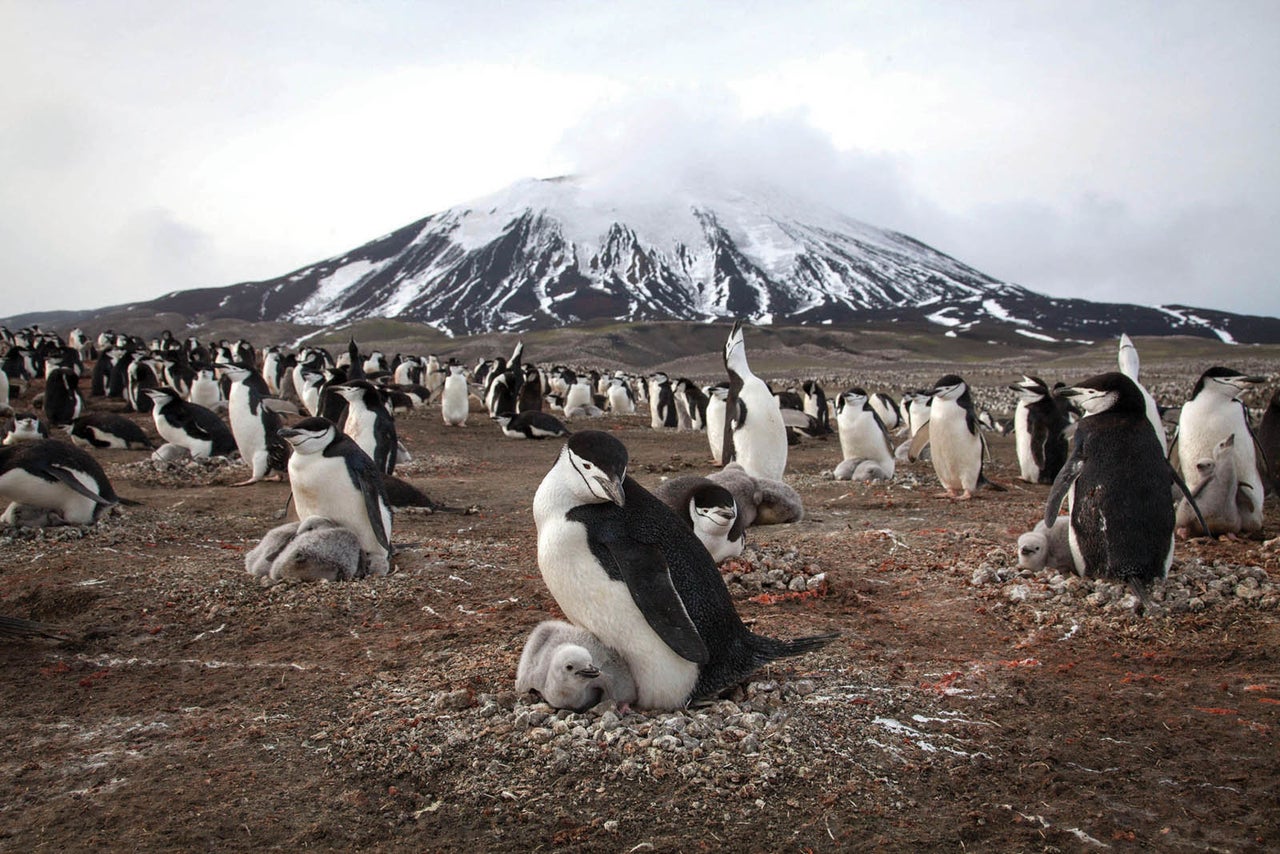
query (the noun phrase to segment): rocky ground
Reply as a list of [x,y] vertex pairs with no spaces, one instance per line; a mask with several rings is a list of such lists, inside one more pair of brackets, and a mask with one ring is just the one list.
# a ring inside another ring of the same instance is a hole
[[[1009,487],[962,504],[941,500],[928,463],[907,466],[891,484],[849,484],[828,477],[840,454],[835,439],[793,447],[788,479],[804,498],[808,518],[797,524],[750,529],[748,552],[723,569],[738,608],[756,632],[785,637],[839,630],[841,637],[821,651],[765,669],[724,699],[686,710],[561,712],[512,691],[521,644],[533,625],[559,614],[539,577],[530,500],[560,443],[507,441],[477,412],[465,429],[447,429],[434,407],[400,418],[401,434],[416,458],[400,473],[448,505],[480,508],[473,515],[405,511],[396,516],[394,573],[353,583],[259,585],[243,571],[244,553],[282,519],[288,485],[228,486],[246,476],[240,463],[156,468],[142,451],[99,454],[120,493],[139,502],[90,529],[0,530],[0,612],[61,625],[71,640],[1,641],[0,847],[11,850],[159,849],[658,850],[1274,850],[1280,846],[1280,549],[1262,540],[1180,542],[1169,581],[1154,590],[1155,607],[1142,617],[1115,584],[1016,569],[1014,540],[1041,515],[1048,488],[1017,482],[1012,439],[993,436],[989,477]],[[631,450],[633,475],[650,486],[665,475],[711,471],[705,436],[654,433],[639,416],[576,424],[614,431]],[[895,364],[890,390],[932,382],[936,369]],[[1008,372],[990,369],[982,394],[997,402]],[[1267,537],[1280,528],[1272,501],[1267,502]]]

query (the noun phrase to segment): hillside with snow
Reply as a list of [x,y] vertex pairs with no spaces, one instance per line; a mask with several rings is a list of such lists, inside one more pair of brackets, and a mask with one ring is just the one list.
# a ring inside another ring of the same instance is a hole
[[1280,341],[1280,321],[1181,307],[1156,308],[1055,299],[997,280],[906,235],[874,227],[777,192],[673,191],[624,196],[582,178],[522,181],[494,195],[436,213],[350,251],[267,281],[173,293],[137,307],[198,317],[329,325],[372,317],[415,320],[452,335],[499,331],[514,332],[595,321],[748,319],[756,324],[835,324],[895,322],[930,324],[946,335],[990,336],[996,331],[1038,342],[1089,340],[1126,331],[1132,335],[1187,334],[1233,341]]

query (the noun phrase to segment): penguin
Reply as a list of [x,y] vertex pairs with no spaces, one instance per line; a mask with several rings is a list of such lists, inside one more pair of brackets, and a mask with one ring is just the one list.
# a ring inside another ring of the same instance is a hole
[[335,520],[356,533],[363,551],[370,555],[371,573],[386,574],[381,568],[391,557],[392,513],[380,473],[373,461],[352,439],[340,433],[332,423],[322,417],[306,418],[290,428],[282,428],[278,433],[294,448],[288,466],[293,501],[300,521],[315,515]]
[[197,368],[187,396],[188,402],[213,410],[223,401],[223,392],[213,368],[207,367]]
[[741,554],[745,546],[745,525],[732,492],[708,478],[696,476],[683,476],[664,480],[653,490],[653,494],[674,511],[697,536],[717,564]]
[[112,507],[121,502],[100,464],[88,453],[68,443],[49,439],[0,446],[0,497],[18,504],[55,511],[66,524],[93,525]]
[[774,659],[802,654],[828,643],[834,634],[783,641],[751,633],[741,621],[713,559],[694,534],[668,507],[627,475],[628,451],[618,439],[601,431],[581,431],[570,438],[536,491],[532,508],[538,533],[538,564],[546,585],[568,620],[590,632],[625,658],[637,686],[637,705],[644,708],[680,708],[693,699],[716,696]]
[[594,405],[592,386],[588,378],[580,377],[574,384],[569,387],[564,399],[562,409],[567,418],[582,417],[593,417],[593,412],[603,414]]
[[690,380],[686,378],[676,380],[673,393],[677,400],[677,408],[682,411],[682,419],[687,419],[687,428],[696,431],[703,431],[706,426],[706,412],[708,401],[706,394]]
[[829,422],[830,416],[828,400],[821,385],[816,380],[808,380],[803,383],[801,388],[802,392],[803,411],[817,421],[819,429],[824,433],[831,431]]
[[[1044,511],[1045,526],[1068,523],[1068,543],[1076,573],[1126,582],[1146,605],[1148,584],[1166,576],[1173,557],[1175,520],[1171,491],[1175,485],[1191,498],[1185,483],[1167,462],[1146,417],[1144,400],[1135,382],[1119,371],[1096,375],[1055,392],[1075,402],[1086,413],[1077,426],[1069,457],[1052,486]],[[1069,518],[1057,520],[1062,501],[1068,501]]]
[[150,358],[136,354],[125,370],[125,379],[124,398],[133,411],[143,413],[150,412],[152,407],[152,399],[146,392],[161,386]]
[[154,444],[137,423],[124,416],[111,413],[88,413],[77,418],[68,430],[72,442],[82,447],[126,449],[136,447],[148,450],[154,450]]
[[543,439],[570,435],[568,428],[558,419],[548,413],[534,412],[513,413],[508,411],[494,416],[493,420],[497,422],[506,437],[516,439]]
[[370,561],[363,551],[359,538],[355,532],[327,518],[311,515],[300,522],[294,535],[270,564],[269,579],[274,582],[286,580],[331,582],[358,579],[370,574],[386,575],[388,567],[385,561]]
[[615,415],[631,415],[635,413],[636,403],[634,395],[624,378],[615,376],[609,379],[607,392],[608,410]]
[[523,370],[523,381],[517,395],[517,412],[532,411],[542,411],[544,394],[540,375],[535,365],[525,364]]
[[1264,487],[1273,492],[1280,488],[1280,390],[1276,390],[1272,396],[1268,405],[1262,415],[1256,435],[1259,448],[1267,462],[1267,482]]
[[267,386],[261,377],[243,366],[227,365],[221,367],[221,374],[232,382],[228,399],[228,412],[232,434],[241,457],[251,467],[250,478],[231,485],[236,487],[249,485],[267,479],[280,479],[287,467],[289,444],[277,435],[282,423],[280,416],[266,407],[262,393]]
[[10,399],[10,385],[8,375],[2,370],[0,370],[0,414],[6,414],[12,412],[12,407]]
[[182,400],[175,390],[169,388],[147,389],[145,395],[153,402],[152,416],[159,435],[167,442],[184,447],[197,459],[218,456],[227,456],[236,449],[235,438],[230,428],[211,410]]
[[[1195,507],[1185,497],[1179,502],[1175,511],[1176,531],[1182,536],[1215,536],[1224,534],[1233,537],[1241,530],[1242,515],[1253,510],[1253,498],[1247,485],[1241,485],[1236,471],[1234,450],[1235,434],[1230,434],[1215,446],[1212,458],[1198,460],[1195,465],[1199,483],[1192,491]],[[1197,508],[1208,525],[1208,531],[1201,527],[1195,512]]]
[[1033,530],[1020,536],[1017,542],[1018,548],[1017,568],[1038,571],[1046,568],[1051,569],[1071,571],[1075,570],[1074,562],[1068,541],[1070,524],[1068,520],[1058,517],[1053,525],[1047,525],[1043,519],[1038,520]]
[[726,406],[729,390],[727,383],[716,384],[702,388],[708,399],[706,414],[706,431],[713,461],[718,466],[723,465],[725,461],[721,457],[724,445]]
[[300,400],[308,414],[314,417],[320,413],[320,401],[321,391],[325,384],[325,378],[323,374],[316,372],[303,370],[299,372],[295,387]]
[[1168,454],[1168,440],[1157,404],[1153,397],[1142,384],[1139,378],[1140,361],[1137,349],[1128,335],[1123,332],[1120,338],[1117,359],[1119,369],[1137,385],[1144,399],[1145,413],[1155,432],[1164,452]]
[[261,373],[270,395],[277,397],[282,396],[282,381],[285,371],[286,363],[278,346],[271,345],[264,352]]
[[891,432],[898,430],[904,424],[900,406],[888,394],[881,392],[870,395],[869,402],[872,408],[879,416],[886,429]]
[[531,633],[524,646],[518,667],[515,690],[519,693],[537,692],[553,708],[583,711],[611,699],[624,711],[637,698],[636,686],[626,661],[620,654],[604,645],[590,632],[562,621],[550,620],[539,624]]
[[1178,460],[1177,466],[1187,486],[1194,492],[1202,481],[1195,464],[1201,459],[1213,459],[1215,446],[1229,435],[1233,435],[1235,472],[1242,489],[1248,489],[1252,507],[1246,512],[1242,507],[1240,531],[1246,533],[1261,531],[1265,492],[1260,470],[1265,470],[1267,464],[1260,460],[1241,396],[1248,387],[1265,381],[1265,377],[1247,376],[1233,368],[1213,367],[1203,373],[1194,387],[1190,398],[1182,406],[1173,450],[1169,456]]
[[6,426],[2,442],[5,445],[10,445],[20,442],[32,441],[49,438],[49,432],[47,424],[33,413],[17,413],[10,418]]
[[347,379],[352,381],[365,379],[364,360],[360,355],[357,343],[352,336],[349,341],[345,361],[339,361],[339,367],[345,366]]
[[729,490],[733,496],[744,528],[757,525],[785,524],[802,520],[804,514],[802,500],[798,492],[784,482],[750,476],[739,463],[731,463],[719,471],[709,474],[707,478]]
[[751,372],[747,361],[742,323],[740,319],[734,325],[726,341],[724,352],[724,363],[729,376],[730,389],[726,403],[726,422],[721,459],[726,463],[735,460],[752,476],[781,481],[786,468],[788,449],[787,434],[781,413],[767,384]]
[[927,433],[918,432],[912,447],[926,435],[931,447],[931,460],[936,474],[945,491],[938,496],[959,500],[968,500],[983,480],[982,469],[986,443],[980,432],[968,384],[958,375],[948,374],[939,379],[933,391]]
[[674,429],[679,428],[679,414],[671,382],[665,373],[657,372],[649,378],[649,402],[651,414],[651,428],[655,430]]
[[469,394],[465,372],[465,368],[461,365],[451,362],[448,367],[448,376],[444,378],[441,400],[441,413],[445,424],[451,426],[465,426],[470,410]]
[[836,400],[837,426],[842,454],[842,462],[835,472],[836,478],[853,480],[892,479],[895,471],[895,459],[887,428],[864,388],[854,387],[845,392]]
[[256,546],[246,553],[245,564],[247,573],[259,579],[269,579],[272,565],[280,554],[292,540],[298,529],[300,522],[289,522],[272,529],[265,534]]
[[79,379],[75,373],[66,368],[56,368],[47,377],[43,403],[44,415],[49,424],[58,427],[68,426],[83,413],[85,404],[83,397],[77,388]]
[[359,380],[337,387],[337,391],[348,403],[344,432],[354,440],[373,460],[379,471],[388,474],[393,474],[397,459],[397,434],[395,420],[384,404],[382,394],[374,384],[366,380]]
[[1052,484],[1067,457],[1068,447],[1066,432],[1070,422],[1061,398],[1055,397],[1045,382],[1038,377],[1024,375],[1021,381],[1009,387],[1019,395],[1014,417],[1015,443],[1021,479],[1030,483]]

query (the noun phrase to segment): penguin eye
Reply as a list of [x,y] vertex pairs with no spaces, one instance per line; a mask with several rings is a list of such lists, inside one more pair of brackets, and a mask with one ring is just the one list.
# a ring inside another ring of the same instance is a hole
[[593,469],[593,465],[589,462],[584,462],[583,467],[584,469],[589,470]]

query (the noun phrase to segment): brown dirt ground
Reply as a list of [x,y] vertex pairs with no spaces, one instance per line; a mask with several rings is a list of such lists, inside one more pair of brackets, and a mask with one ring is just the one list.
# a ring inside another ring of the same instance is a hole
[[[0,612],[58,623],[76,636],[73,641],[1,641],[0,849],[152,849],[667,850],[1277,850],[1280,846],[1280,631],[1276,612],[1245,606],[1141,618],[1123,613],[1072,628],[974,589],[969,576],[995,553],[1012,556],[1013,541],[1040,514],[1048,488],[1017,483],[1012,439],[995,438],[989,476],[1011,488],[960,505],[938,499],[927,462],[892,486],[851,485],[821,478],[840,458],[836,440],[793,447],[788,477],[803,495],[809,517],[799,524],[751,529],[752,545],[828,573],[825,595],[736,600],[757,631],[784,637],[839,629],[841,638],[820,652],[770,668],[768,679],[812,681],[814,696],[791,704],[782,732],[796,764],[764,771],[731,755],[733,788],[672,772],[657,759],[625,778],[610,755],[565,768],[530,747],[508,786],[479,772],[499,745],[448,736],[451,717],[416,702],[428,696],[481,697],[510,690],[523,638],[538,621],[558,614],[538,575],[530,499],[560,444],[506,441],[477,413],[466,429],[446,429],[434,407],[400,419],[402,437],[417,456],[407,476],[444,503],[480,506],[478,515],[403,513],[396,518],[394,574],[345,584],[260,587],[243,571],[244,552],[280,519],[288,485],[226,486],[244,476],[240,465],[209,470],[193,483],[148,473],[142,451],[100,454],[120,493],[139,501],[94,529],[0,538]],[[649,485],[666,471],[709,472],[708,444],[700,434],[657,434],[638,416],[597,421],[629,445],[636,477]],[[367,724],[395,702],[412,708],[402,722],[430,744],[434,765],[400,764]],[[1255,540],[1178,546],[1178,562],[1192,558],[1263,567],[1277,580],[1277,554]],[[515,709],[501,697],[494,732],[508,732]],[[1267,532],[1278,529],[1274,504],[1268,504]]]

